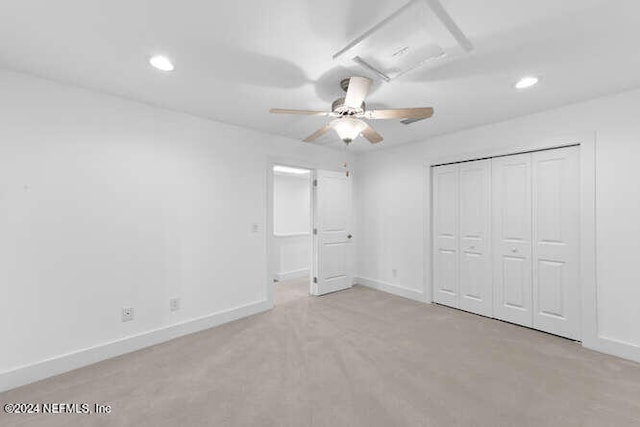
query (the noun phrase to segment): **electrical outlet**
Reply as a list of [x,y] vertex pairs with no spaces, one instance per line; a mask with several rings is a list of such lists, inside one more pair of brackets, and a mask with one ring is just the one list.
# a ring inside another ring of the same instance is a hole
[[180,305],[181,301],[180,298],[171,298],[169,301],[169,307],[171,312],[180,310]]
[[134,308],[132,307],[123,307],[122,310],[122,322],[132,321],[134,318]]
[[393,269],[392,270],[392,276],[395,278],[397,278],[398,272],[399,271],[395,268]]

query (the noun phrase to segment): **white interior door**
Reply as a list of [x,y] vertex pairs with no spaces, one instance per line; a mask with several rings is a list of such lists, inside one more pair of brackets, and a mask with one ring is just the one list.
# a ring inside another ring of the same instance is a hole
[[433,215],[434,243],[433,256],[434,302],[453,307],[458,307],[458,289],[459,261],[458,257],[459,245],[459,216],[458,190],[459,184],[459,164],[433,167]]
[[459,164],[459,222],[460,250],[459,263],[460,267],[459,278],[459,308],[468,311],[487,316],[491,316],[493,303],[492,286],[492,264],[490,256],[491,202],[491,160],[480,160]]
[[352,204],[351,189],[351,179],[343,172],[319,170],[316,172],[315,197],[316,214],[315,219],[315,256],[313,294],[322,295],[352,287],[351,261],[352,256],[351,243],[351,208]]
[[496,158],[492,159],[493,224],[494,282],[494,317],[511,322],[527,326],[533,326],[532,304],[532,264],[531,255],[532,249],[531,162],[531,153]]
[[534,238],[533,251],[533,320],[534,328],[573,339],[580,339],[579,326],[579,222],[575,219],[579,218],[579,156],[578,146],[532,153]]

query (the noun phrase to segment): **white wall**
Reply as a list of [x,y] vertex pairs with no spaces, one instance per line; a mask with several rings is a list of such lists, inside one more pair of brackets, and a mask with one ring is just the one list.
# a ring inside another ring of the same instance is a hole
[[[267,166],[273,156],[301,160],[325,168],[339,170],[346,154],[278,137],[262,134],[10,72],[0,71],[0,278],[3,340],[0,355],[0,390],[107,356],[102,346],[111,342],[111,355],[132,348],[113,344],[130,337],[152,334],[181,322],[221,314],[227,321],[238,307],[240,315],[271,307],[268,287],[265,238]],[[77,357],[65,365],[46,361],[80,351],[92,357]],[[121,307],[134,306],[135,321],[121,323]],[[182,310],[171,313],[167,300],[175,296],[182,297]],[[258,233],[251,233],[253,223],[260,225]]]
[[275,243],[274,247],[275,265],[277,270],[275,274],[277,280],[288,280],[301,277],[308,276],[311,268],[311,193],[310,174],[298,175],[274,173],[273,189],[274,201],[274,235]]
[[[523,141],[587,132],[596,132],[596,188],[598,323],[600,337],[619,349],[611,352],[640,360],[640,271],[637,258],[640,253],[640,122],[640,91],[636,90],[504,122],[434,138],[424,142],[366,154],[358,160],[356,183],[359,217],[358,275],[365,280],[398,293],[409,293],[426,300],[425,289],[426,277],[431,273],[425,270],[425,225],[429,222],[430,202],[425,197],[425,163],[448,156],[475,158],[475,154],[487,150],[503,150],[507,153],[511,147],[522,145]],[[393,276],[392,269],[397,269],[397,277]]]
[[291,280],[309,276],[312,267],[311,260],[311,234],[303,234],[284,236],[274,236],[274,264],[276,268],[275,279],[279,281]]
[[310,179],[309,174],[301,175],[282,174],[274,173],[274,234],[289,234],[308,233],[310,228]]

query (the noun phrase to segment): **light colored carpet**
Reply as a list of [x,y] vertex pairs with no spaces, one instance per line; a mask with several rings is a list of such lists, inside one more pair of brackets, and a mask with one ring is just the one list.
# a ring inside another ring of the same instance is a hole
[[295,301],[301,298],[305,298],[309,297],[310,291],[310,283],[309,278],[302,278],[293,280],[274,283],[274,305],[278,306],[293,301]]
[[640,365],[589,351],[565,339],[435,305],[426,305],[360,287],[322,297],[298,298],[267,312],[120,357],[21,388],[0,395],[0,402],[98,402],[113,405],[111,415],[0,415],[0,426],[45,426],[87,425],[106,426],[515,426],[617,426],[640,425]]

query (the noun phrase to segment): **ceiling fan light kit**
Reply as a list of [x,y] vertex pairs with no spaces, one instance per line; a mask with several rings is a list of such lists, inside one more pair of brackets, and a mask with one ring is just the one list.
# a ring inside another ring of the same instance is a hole
[[352,41],[332,56],[336,60],[347,63],[355,63],[385,81],[389,82],[420,66],[427,65],[433,66],[461,56],[473,50],[473,46],[438,0],[411,0],[395,12]]
[[341,140],[347,144],[348,144],[362,133],[367,126],[367,124],[361,120],[355,118],[349,117],[335,119],[330,123],[331,127],[335,130]]

